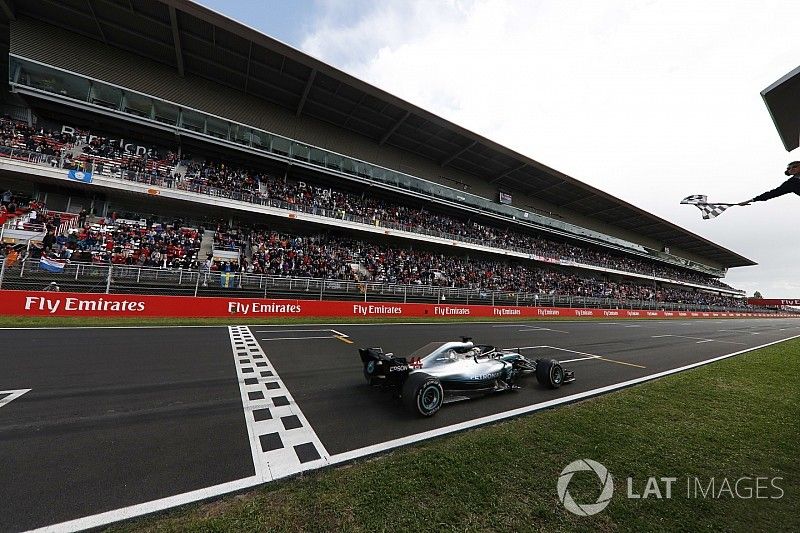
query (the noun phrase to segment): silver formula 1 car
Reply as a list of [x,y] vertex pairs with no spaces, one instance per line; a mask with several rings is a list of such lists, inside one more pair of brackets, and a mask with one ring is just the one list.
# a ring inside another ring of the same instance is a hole
[[553,359],[529,359],[515,351],[497,349],[495,346],[474,344],[470,338],[465,337],[459,342],[432,342],[418,349],[407,358],[384,352],[381,348],[361,348],[359,352],[363,365],[363,374],[369,385],[390,389],[399,397],[407,408],[423,416],[432,416],[445,404],[497,392],[511,391],[517,388],[516,378],[534,373],[542,385],[555,389],[566,383],[574,381],[574,372],[563,369],[559,362]]

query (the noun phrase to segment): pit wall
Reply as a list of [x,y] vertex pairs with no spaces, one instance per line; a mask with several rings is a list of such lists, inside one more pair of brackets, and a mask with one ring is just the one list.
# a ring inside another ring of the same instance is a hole
[[266,299],[224,297],[194,297],[112,294],[98,294],[0,290],[0,315],[10,316],[138,317],[257,318],[310,318],[319,317],[342,318],[364,317],[393,318],[422,318],[441,319],[471,317],[488,318],[643,318],[707,318],[756,317],[771,318],[800,317],[798,314],[784,313],[667,311],[616,309],[529,307],[411,303]]

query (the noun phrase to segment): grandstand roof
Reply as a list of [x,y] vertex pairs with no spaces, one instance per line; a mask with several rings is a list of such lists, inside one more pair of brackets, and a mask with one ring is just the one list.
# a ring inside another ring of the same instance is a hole
[[39,20],[171,66],[182,75],[198,76],[247,93],[301,114],[325,121],[367,137],[379,144],[391,145],[438,162],[443,167],[449,167],[480,177],[493,184],[552,204],[706,258],[725,267],[755,265],[753,261],[619,199],[461,127],[360,80],[253,29],[188,0],[0,0],[0,13],[9,18],[24,16]]
[[767,107],[784,146],[787,151],[795,150],[800,144],[800,67],[797,67],[762,91],[761,95]]

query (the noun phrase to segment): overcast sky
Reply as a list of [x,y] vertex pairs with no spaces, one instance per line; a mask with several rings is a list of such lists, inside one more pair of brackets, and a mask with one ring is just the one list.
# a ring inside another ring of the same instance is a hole
[[800,1],[644,1],[416,0],[200,0],[205,5],[428,110],[638,206],[758,262],[759,266],[732,269],[725,281],[752,294],[757,289],[767,298],[800,298],[800,247],[796,241],[800,227],[800,197],[793,195],[746,207],[735,207],[713,220],[703,221],[698,208],[678,204],[688,194],[707,194],[710,201],[738,202],[780,185],[786,164],[800,155],[785,152],[759,92],[800,64],[797,24],[800,19]]

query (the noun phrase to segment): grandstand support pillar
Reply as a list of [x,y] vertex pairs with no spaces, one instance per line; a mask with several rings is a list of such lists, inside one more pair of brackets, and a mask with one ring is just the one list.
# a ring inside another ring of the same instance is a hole
[[519,292],[517,292],[516,297],[516,306],[519,307]]
[[5,257],[3,257],[3,260],[1,264],[0,262],[0,288],[2,288],[2,285],[4,277],[6,264]]
[[112,280],[112,277],[113,265],[109,264],[106,287],[106,291],[105,292],[106,294],[110,294],[110,288]]
[[194,297],[196,298],[198,295],[200,283],[200,273],[198,272],[195,289],[194,292]]
[[496,292],[492,291],[492,301],[491,305],[494,306],[495,304],[495,293]]
[[[404,294],[403,303],[406,304],[407,302],[407,287],[404,286]],[[2,281],[2,275],[0,275],[0,285]]]
[[319,298],[321,302],[323,300],[325,281],[324,277],[323,279],[320,283],[320,296]]

